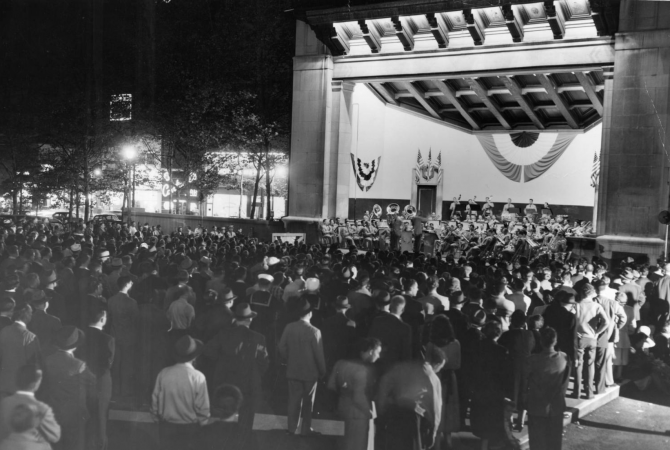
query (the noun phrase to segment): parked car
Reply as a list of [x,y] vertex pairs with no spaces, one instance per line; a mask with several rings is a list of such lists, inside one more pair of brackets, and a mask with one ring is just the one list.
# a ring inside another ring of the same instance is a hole
[[71,223],[77,222],[77,220],[75,217],[69,218],[69,213],[67,212],[57,212],[52,215],[52,219],[56,221],[58,221],[63,224],[70,222]]
[[117,223],[121,225],[122,221],[116,214],[98,214],[93,217],[92,222],[95,223],[101,223],[99,222],[115,224]]

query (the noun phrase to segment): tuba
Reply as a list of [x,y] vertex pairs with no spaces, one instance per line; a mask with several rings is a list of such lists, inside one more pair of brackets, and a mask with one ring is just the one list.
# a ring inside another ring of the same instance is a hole
[[[382,210],[381,206],[377,204],[375,204],[374,206],[373,204],[371,219],[374,219],[378,220],[381,218]],[[388,207],[387,210],[388,212]]]
[[404,207],[403,214],[404,218],[408,220],[413,218],[416,216],[417,212],[416,208],[413,206],[408,204],[405,208]]

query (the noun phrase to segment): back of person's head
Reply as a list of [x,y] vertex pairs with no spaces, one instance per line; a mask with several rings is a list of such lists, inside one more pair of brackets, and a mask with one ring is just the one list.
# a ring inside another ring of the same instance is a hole
[[89,316],[89,325],[93,325],[99,323],[102,319],[107,317],[107,312],[105,308],[104,310],[104,307],[99,306],[92,309]]
[[521,279],[517,278],[514,278],[511,284],[512,290],[517,291],[522,291],[524,288],[524,283]]
[[384,304],[389,302],[391,298],[391,296],[389,292],[385,290],[379,290],[374,293],[373,297],[373,301],[377,304]]
[[440,348],[435,345],[431,343],[427,345],[425,355],[425,361],[432,366],[435,367],[443,366],[446,361],[446,356],[444,352]]
[[513,328],[523,328],[526,323],[526,315],[524,311],[520,310],[515,310],[512,314],[510,320],[510,326]]
[[500,337],[502,333],[502,324],[497,321],[490,321],[485,324],[482,331],[486,338],[491,339],[496,339]]
[[15,300],[11,297],[7,295],[6,295],[0,298],[0,314],[12,314],[14,311],[16,304]]
[[505,292],[506,284],[502,281],[498,281],[494,286],[493,294],[498,296],[503,294]]
[[550,327],[546,327],[539,330],[541,344],[543,348],[547,349],[555,346],[557,341],[557,334],[554,328]]
[[225,384],[217,388],[213,396],[211,404],[211,412],[213,416],[226,420],[229,419],[239,412],[240,407],[243,401],[243,395],[240,390],[235,385]]
[[587,297],[592,296],[596,294],[596,291],[592,284],[586,283],[580,289],[580,298],[583,299]]
[[356,342],[356,350],[357,354],[366,353],[382,346],[380,339],[374,338],[369,337],[360,339]]
[[529,331],[530,330],[539,330],[543,328],[544,324],[544,319],[542,315],[537,314],[529,317],[527,321]]
[[24,404],[18,404],[12,411],[9,420],[10,429],[16,433],[23,433],[36,428],[39,423],[39,417],[36,405],[23,403]]
[[190,289],[186,286],[181,286],[175,291],[175,295],[174,293],[176,299],[185,298],[189,295]]
[[28,304],[22,304],[24,305],[17,306],[14,312],[13,320],[20,321],[26,324],[28,324],[32,318],[33,308]]
[[91,294],[95,293],[98,289],[102,287],[102,282],[99,278],[95,277],[97,278],[91,278],[89,281],[87,288],[87,293]]
[[482,300],[483,296],[482,290],[477,287],[472,286],[469,290],[469,296],[470,300],[476,303],[477,303]]
[[117,286],[119,289],[123,289],[127,287],[131,282],[132,280],[130,276],[124,275],[125,276],[120,276],[117,281]]
[[233,274],[234,278],[238,280],[242,280],[246,278],[247,274],[247,270],[245,267],[241,266],[236,269],[235,270]]
[[604,291],[609,286],[602,280],[595,280],[593,283],[594,289],[595,287],[596,292],[600,293]]
[[391,313],[397,314],[401,314],[405,307],[406,301],[404,297],[398,295],[391,297],[391,302],[390,309]]
[[413,278],[405,277],[400,279],[402,280],[401,281],[402,287],[404,291],[408,291],[412,289],[418,283]]
[[18,390],[33,392],[38,389],[43,377],[43,373],[35,364],[26,364],[28,365],[21,366],[17,372],[16,379],[16,386]]

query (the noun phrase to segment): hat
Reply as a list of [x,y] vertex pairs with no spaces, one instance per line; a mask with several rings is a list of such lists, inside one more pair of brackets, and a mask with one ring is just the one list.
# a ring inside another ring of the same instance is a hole
[[55,333],[54,340],[55,345],[59,348],[63,350],[70,350],[82,345],[85,338],[85,335],[83,331],[76,327],[69,325],[63,327]]
[[293,304],[291,308],[291,313],[298,313],[302,316],[308,313],[312,310],[312,305],[307,299],[303,298],[297,298]]
[[58,280],[57,274],[56,274],[55,270],[52,270],[48,272],[45,276],[41,277],[42,285],[45,286],[54,282]]
[[471,322],[473,325],[481,327],[482,326],[486,323],[486,319],[487,317],[486,312],[482,309],[478,309],[474,311],[474,312],[471,316]]
[[211,259],[205,256],[202,256],[199,261],[200,263],[211,264]]
[[185,257],[180,264],[180,266],[181,268],[186,270],[190,269],[193,265],[193,261],[188,257]]
[[113,258],[111,264],[111,266],[116,268],[124,266],[122,261],[121,258]]
[[347,309],[351,308],[351,306],[347,297],[343,295],[340,295],[336,297],[335,306],[336,309]]
[[144,248],[147,249],[149,248],[147,243],[144,242],[140,244],[140,248]]
[[646,326],[640,326],[638,332],[646,336],[645,343],[644,341],[643,348],[650,348],[655,346],[655,342],[651,337],[651,331],[650,327]]
[[184,335],[176,342],[175,347],[175,351],[176,357],[178,362],[184,362],[191,361],[197,357],[203,349],[203,345],[202,341],[194,339],[188,335]]
[[320,283],[319,279],[315,278],[308,278],[305,282],[305,290],[312,292],[319,290],[320,284]]
[[257,313],[251,310],[249,303],[240,303],[236,305],[233,312],[236,319],[242,319],[255,318],[257,315]]
[[281,262],[281,260],[273,256],[271,257],[269,257],[267,262],[269,266],[271,266],[277,264]]
[[75,243],[70,246],[70,250],[73,252],[77,252],[81,251],[81,245],[79,243]]
[[104,251],[100,251],[97,257],[101,259],[101,258],[105,258],[110,256],[110,252],[106,250],[102,250]]
[[35,302],[39,302],[47,297],[44,291],[42,290],[32,290],[34,291],[30,292],[30,297],[29,302],[31,303]]
[[271,283],[274,281],[274,277],[273,276],[269,274],[262,273],[258,275],[258,279],[260,280],[263,279],[268,281]]
[[226,302],[235,300],[237,297],[230,288],[224,288],[222,292],[223,296],[218,299],[222,300],[224,303]]

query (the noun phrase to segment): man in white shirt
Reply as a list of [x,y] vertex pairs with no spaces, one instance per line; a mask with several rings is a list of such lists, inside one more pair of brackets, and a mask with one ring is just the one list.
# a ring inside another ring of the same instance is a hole
[[577,399],[581,398],[583,366],[586,365],[586,380],[584,380],[584,387],[588,398],[594,398],[594,391],[595,360],[597,344],[597,339],[600,333],[606,330],[609,324],[608,318],[602,306],[592,300],[597,296],[595,288],[590,284],[584,284],[580,290],[581,301],[576,305],[575,310],[576,325],[575,330],[576,365],[575,387],[572,396]]
[[525,206],[525,211],[526,215],[533,214],[537,214],[537,208],[535,204],[533,203],[533,199],[530,199],[528,204]]
[[175,365],[165,368],[158,374],[152,397],[152,404],[151,411],[159,425],[159,434],[160,448],[166,450],[195,450],[199,448],[198,434],[203,426],[211,423],[217,419],[210,418],[210,404],[205,376],[193,367],[193,361],[201,354],[204,343],[189,336],[185,335],[175,343],[175,356],[178,361]]
[[508,213],[508,210],[511,208],[515,208],[515,205],[511,202],[511,198],[508,198],[508,202],[503,206],[503,213]]
[[178,299],[170,304],[167,315],[171,323],[171,330],[177,330],[175,329],[185,330],[189,329],[193,320],[195,317],[195,311],[193,306],[188,301],[190,291],[185,287],[180,287],[177,293]]

